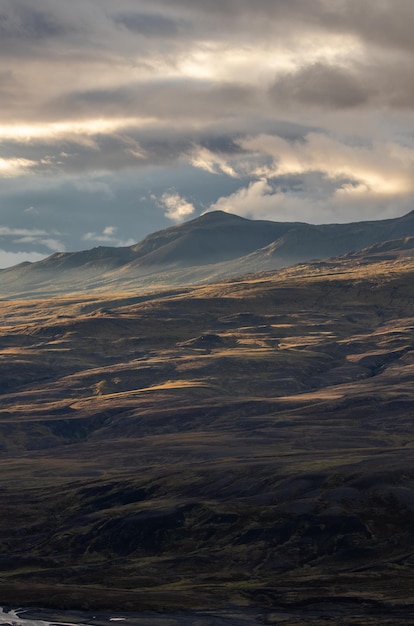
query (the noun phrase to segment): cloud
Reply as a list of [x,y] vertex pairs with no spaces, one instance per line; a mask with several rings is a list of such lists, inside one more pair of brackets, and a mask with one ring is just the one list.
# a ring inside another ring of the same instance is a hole
[[0,224],[0,236],[6,236],[17,237],[15,236],[24,237],[30,237],[35,238],[42,237],[47,235],[47,231],[39,229],[15,228],[14,227],[2,226]]
[[143,121],[187,119],[211,119],[211,115],[227,116],[235,111],[250,110],[255,101],[255,90],[247,85],[240,83],[210,80],[206,79],[190,80],[184,77],[166,77],[162,79],[141,79],[137,81],[109,87],[75,91],[60,94],[56,101],[51,100],[48,105],[50,115],[54,115],[56,109],[70,118],[93,119],[94,115],[104,119],[125,119],[124,126],[139,127]]
[[[100,173],[115,172],[125,169],[141,169],[151,165],[176,164],[184,159],[207,171],[214,171],[234,176],[238,174],[227,159],[228,155],[234,155],[234,163],[241,167],[243,149],[236,142],[243,134],[243,120],[234,120],[231,128],[220,122],[206,130],[202,127],[195,130],[178,123],[172,127],[170,123],[147,124],[138,129],[128,126],[112,132],[107,131],[85,134],[68,132],[57,135],[34,136],[33,138],[17,136],[14,141],[9,138],[2,143],[4,152],[19,155],[3,168],[9,177],[17,176],[25,172],[30,173],[62,176],[90,172]],[[257,126],[266,129],[274,127],[287,136],[299,136],[310,129],[277,121],[262,121]],[[78,188],[87,191],[98,185],[103,193],[112,193],[108,186],[98,182],[85,180],[78,183]],[[0,143],[3,130],[0,125]]]
[[166,192],[160,197],[159,206],[160,206],[166,209],[165,214],[166,217],[171,220],[178,223],[183,221],[190,216],[195,213],[195,207],[176,192]]
[[112,236],[116,233],[117,229],[115,226],[108,226],[104,228],[103,233],[104,236]]
[[72,250],[91,244],[123,245],[133,229],[135,241],[154,230],[191,217],[210,206],[231,206],[246,215],[332,221],[368,215],[400,214],[414,197],[411,176],[413,166],[414,84],[412,80],[414,41],[411,31],[414,15],[414,4],[408,0],[382,0],[373,4],[359,0],[210,0],[116,0],[35,0],[3,0],[0,4],[0,179],[0,223],[27,231],[38,226],[44,234],[3,235],[10,246],[50,250],[61,242]]
[[[17,246],[21,248],[21,244],[31,244],[31,247],[44,248],[53,252],[65,250],[65,247],[61,240],[55,237],[56,233],[51,233],[45,230],[33,228],[34,229],[4,226],[0,226],[0,236],[3,240],[3,245],[6,240],[9,248],[11,246],[15,247]],[[32,254],[42,254],[38,252]],[[19,251],[22,255],[24,253]]]
[[352,32],[366,42],[374,44],[381,47],[414,51],[414,45],[411,26],[414,18],[414,5],[408,0],[383,0],[370,7],[364,2],[334,0],[330,5],[330,10],[320,14],[320,22],[326,28],[335,28],[341,32]]
[[[217,200],[210,208],[210,210],[221,210],[230,213],[234,213],[242,216],[266,219],[273,219],[273,216],[278,215],[278,211],[281,207],[281,200],[286,199],[283,194],[278,194],[265,178],[251,183],[246,188],[241,188],[236,192],[227,197],[223,197]],[[279,219],[284,219],[284,215]]]
[[107,244],[111,246],[122,247],[126,247],[132,245],[137,242],[133,239],[129,239],[125,241],[116,236],[117,231],[117,227],[113,226],[106,226],[100,233],[94,232],[88,232],[83,235],[83,241],[92,241],[98,243],[103,243]]
[[46,255],[41,253],[33,252],[11,252],[0,249],[0,269],[3,269],[12,266],[16,265],[23,262],[36,262],[44,259]]
[[288,141],[276,136],[264,135],[240,141],[241,147],[249,153],[267,154],[271,161],[259,167],[252,158],[250,175],[257,178],[228,196],[223,196],[210,206],[210,210],[218,209],[248,217],[294,221],[326,222],[371,219],[403,213],[411,209],[414,198],[414,181],[412,175],[414,164],[414,145],[402,146],[396,142],[350,143],[323,133],[309,133],[302,141]]
[[53,13],[40,10],[35,7],[20,3],[19,1],[6,1],[3,4],[0,14],[0,36],[2,40],[42,40],[58,36],[65,32],[65,28],[59,21]]
[[362,185],[343,185],[340,189],[333,190],[322,178],[317,186],[307,185],[300,190],[292,189],[272,184],[264,178],[241,188],[236,192],[226,197],[222,197],[210,206],[208,210],[220,210],[252,219],[264,219],[276,221],[323,223],[357,221],[375,219],[382,219],[395,216],[397,206],[399,214],[403,214],[412,209],[412,196],[399,198],[397,203],[393,196],[384,196]]
[[370,108],[376,110],[387,109],[391,111],[414,109],[414,87],[410,79],[413,59],[380,58],[354,61],[348,59],[347,65],[330,63],[322,61],[298,67],[291,71],[279,74],[269,90],[269,98],[276,109],[288,106],[305,107],[312,107],[321,109],[344,110],[362,108]]
[[43,246],[48,249],[54,252],[64,251],[64,245],[60,240],[52,238],[41,238],[34,236],[25,236],[14,240],[13,243],[16,244],[29,243]]
[[193,166],[204,170],[210,173],[215,174],[223,173],[234,178],[238,178],[238,174],[226,158],[222,155],[215,153],[207,148],[199,146],[194,149],[190,155],[190,162]]
[[299,68],[298,71],[280,76],[270,90],[270,96],[275,104],[288,103],[294,102],[309,105],[314,105],[332,108],[351,108],[363,105],[369,100],[370,92],[367,83],[362,81],[361,77],[347,68],[335,66],[324,63],[316,63],[310,66]]
[[54,252],[60,252],[65,250],[65,246],[64,245],[60,240],[53,238],[45,238],[43,239],[39,239],[37,243],[40,244]]
[[0,158],[0,178],[5,178],[18,176],[33,168],[36,164],[36,162],[32,160],[21,158],[8,158],[6,159]]
[[[281,33],[287,38],[296,32],[298,37],[303,37],[304,32],[324,31],[330,34],[352,35],[367,43],[392,48],[414,50],[411,26],[414,18],[414,8],[410,0],[383,0],[374,4],[356,0],[312,0],[288,0],[256,0],[254,4],[247,0],[211,0],[208,4],[202,0],[175,0],[174,8],[181,8],[187,15],[202,14],[204,19],[213,21],[222,20],[222,32],[232,28],[239,31],[243,27],[254,31],[260,28],[265,35],[271,30]],[[172,4],[166,0],[155,2],[167,12]]]
[[[149,163],[153,159],[157,159],[157,154],[146,156],[145,151],[133,134],[124,133],[101,133],[87,136],[80,134],[69,133],[58,137],[52,135],[44,138],[24,139],[17,138],[13,141],[9,140],[3,143],[4,151],[14,152],[20,156],[14,158],[0,159],[0,178],[10,178],[25,175],[38,174],[54,175],[58,173],[63,177],[74,173],[90,171],[99,172],[111,172],[126,168],[140,167]],[[101,184],[85,181],[78,183],[85,191],[98,185],[102,193],[111,193],[110,189]],[[1,127],[0,129],[0,143],[1,141]]]
[[268,168],[262,168],[260,173],[272,178],[282,176],[304,174],[308,172],[321,172],[328,178],[340,180],[346,178],[363,185],[374,193],[395,196],[414,193],[414,181],[412,177],[412,169],[414,165],[414,146],[403,146],[395,142],[378,142],[366,145],[350,144],[323,133],[309,133],[303,141],[289,142],[279,137],[264,135],[240,141],[245,150],[264,152],[273,158],[273,164]]

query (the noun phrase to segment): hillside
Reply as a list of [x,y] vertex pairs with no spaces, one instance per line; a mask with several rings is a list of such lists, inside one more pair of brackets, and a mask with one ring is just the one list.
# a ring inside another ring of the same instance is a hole
[[126,248],[99,247],[84,251],[67,253],[57,253],[37,263],[25,263],[0,271],[0,295],[4,297],[30,297],[55,295],[74,292],[86,292],[107,293],[113,291],[135,292],[154,288],[163,289],[175,285],[202,284],[245,273],[291,266],[296,263],[328,258],[360,250],[379,243],[414,236],[414,211],[400,218],[347,224],[313,225],[303,223],[250,220],[216,210],[185,223],[150,235],[141,242]]
[[339,259],[161,293],[69,296],[50,299],[3,301],[0,343],[1,398],[0,419],[0,603],[120,610],[189,610],[198,607],[251,607],[261,611],[269,624],[281,622],[282,614],[296,624],[325,624],[328,618],[338,624],[409,624],[413,613],[414,437],[411,416],[414,405],[414,263],[409,240],[377,247]]

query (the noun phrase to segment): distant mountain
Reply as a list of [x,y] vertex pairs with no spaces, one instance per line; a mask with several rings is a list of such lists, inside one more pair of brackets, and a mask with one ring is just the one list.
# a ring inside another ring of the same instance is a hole
[[25,263],[0,271],[0,294],[4,297],[47,295],[76,291],[135,290],[145,288],[205,282],[244,273],[289,266],[299,262],[322,259],[350,253],[393,240],[403,240],[414,235],[414,210],[401,218],[343,224],[314,225],[298,222],[277,222],[247,219],[220,211],[214,211],[182,224],[149,235],[141,242],[129,247],[98,247],[84,251],[68,253],[56,253],[38,263]]
[[361,262],[368,262],[386,260],[396,260],[402,257],[414,257],[414,237],[407,236],[401,239],[387,241],[374,244],[366,248],[344,255],[344,258],[348,258],[353,260],[357,260]]
[[244,256],[267,245],[286,234],[289,230],[307,225],[298,223],[281,223],[266,221],[254,221],[220,211],[215,211],[204,215],[179,226],[175,226],[151,235],[132,248],[136,256],[133,262],[136,265],[159,265],[172,264],[182,266],[188,266],[210,264],[229,260]]

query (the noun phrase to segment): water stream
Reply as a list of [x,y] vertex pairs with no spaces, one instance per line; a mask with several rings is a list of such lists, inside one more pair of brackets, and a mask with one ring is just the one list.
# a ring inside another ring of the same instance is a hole
[[119,624],[123,626],[252,626],[264,623],[257,612],[233,610],[222,612],[200,612],[196,611],[188,613],[178,614],[135,613],[131,614],[94,612],[68,611],[55,611],[42,609],[6,608],[0,607],[0,626],[115,626]]

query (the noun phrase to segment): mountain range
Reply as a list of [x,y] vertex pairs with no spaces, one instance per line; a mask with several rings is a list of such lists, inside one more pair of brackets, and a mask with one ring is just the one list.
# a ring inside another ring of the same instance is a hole
[[0,271],[0,294],[4,297],[32,297],[83,291],[134,291],[153,286],[157,289],[174,285],[199,284],[247,273],[280,268],[304,262],[347,254],[386,242],[414,236],[414,211],[398,218],[342,224],[315,225],[299,222],[277,222],[261,220],[251,220],[220,211],[214,211],[182,224],[151,234],[140,242],[128,247],[99,247],[79,252],[58,252],[41,261],[33,263],[26,262]]

